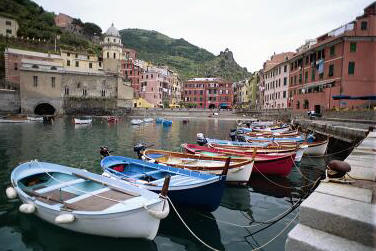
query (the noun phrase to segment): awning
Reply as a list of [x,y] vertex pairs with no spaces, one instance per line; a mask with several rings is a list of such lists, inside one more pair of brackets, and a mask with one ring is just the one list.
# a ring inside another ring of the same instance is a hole
[[357,96],[341,95],[336,95],[331,97],[335,100],[345,99],[358,100],[376,100],[376,96]]
[[352,99],[352,97],[347,95],[336,95],[334,96],[331,97],[335,100],[346,99]]

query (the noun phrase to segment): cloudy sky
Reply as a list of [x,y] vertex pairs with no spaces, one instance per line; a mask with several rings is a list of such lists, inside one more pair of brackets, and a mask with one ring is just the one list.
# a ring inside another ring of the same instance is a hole
[[250,72],[260,69],[264,61],[275,52],[293,51],[307,39],[316,37],[353,20],[357,16],[362,14],[364,8],[375,0],[284,0],[152,0],[139,0],[135,1],[125,0],[34,0],[45,9],[57,13],[61,12],[74,17],[79,17],[84,22],[93,22],[97,24],[105,31],[113,22],[118,29],[131,28],[136,28],[154,30],[174,38],[183,38],[193,44],[206,49],[216,55],[225,48],[229,48],[234,54],[235,59],[242,67],[247,67]]

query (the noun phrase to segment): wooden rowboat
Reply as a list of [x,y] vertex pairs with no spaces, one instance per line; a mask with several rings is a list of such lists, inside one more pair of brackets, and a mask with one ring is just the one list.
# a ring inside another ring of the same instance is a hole
[[101,162],[101,166],[105,172],[111,176],[137,185],[154,192],[160,193],[163,186],[164,179],[167,175],[171,176],[168,195],[174,203],[190,207],[194,207],[208,211],[213,211],[217,209],[221,202],[226,176],[219,176],[203,173],[147,162],[141,160],[118,156],[107,156]]
[[46,221],[57,226],[73,231],[101,236],[154,239],[157,233],[161,219],[169,215],[168,202],[157,194],[130,184],[85,171],[60,165],[42,162],[32,161],[20,165],[13,170],[11,177],[12,187],[7,188],[8,199],[18,196],[23,203],[20,207],[20,211],[27,214],[33,214]]
[[[292,152],[282,153],[259,154],[258,151],[254,158],[255,162],[253,172],[256,173],[261,173],[266,175],[270,175],[287,176],[291,171],[294,164],[296,154],[293,150]],[[223,150],[201,146],[193,144],[182,144],[183,149],[184,149],[189,153],[196,154],[204,156],[223,156],[223,157],[227,156],[242,158],[251,158],[250,153],[235,153]]]
[[[165,164],[170,166],[208,173],[219,175],[223,172],[227,158],[228,157],[215,157],[201,156],[190,154],[160,150],[146,149],[142,154],[143,158],[159,163]],[[254,162],[253,159],[236,158],[232,158],[229,164],[228,171],[226,181],[231,182],[248,182],[252,171]]]

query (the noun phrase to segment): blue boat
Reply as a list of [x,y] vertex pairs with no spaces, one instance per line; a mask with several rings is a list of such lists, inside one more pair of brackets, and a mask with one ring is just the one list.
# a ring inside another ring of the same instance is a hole
[[268,141],[285,142],[296,142],[301,143],[299,142],[304,142],[304,137],[300,135],[301,136],[291,137],[261,137],[263,136],[258,137],[244,136],[244,138],[248,141],[253,143],[259,141]]
[[219,176],[192,171],[144,161],[120,156],[108,156],[103,159],[100,164],[104,171],[109,175],[130,182],[154,192],[159,193],[162,189],[164,178],[169,175],[171,176],[169,187],[168,195],[174,203],[190,207],[193,207],[208,211],[213,211],[217,209],[220,204],[222,198],[226,176]]
[[155,122],[158,124],[160,124],[165,120],[162,118],[156,118]]
[[163,123],[163,126],[167,127],[172,126],[172,122],[173,124],[172,120],[163,120],[162,125]]

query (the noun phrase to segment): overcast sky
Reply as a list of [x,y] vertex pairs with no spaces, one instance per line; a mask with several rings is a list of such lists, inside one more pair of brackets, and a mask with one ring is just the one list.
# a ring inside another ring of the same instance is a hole
[[252,72],[261,68],[264,61],[274,53],[293,51],[307,39],[316,37],[353,20],[357,16],[363,13],[363,9],[375,0],[257,0],[139,0],[135,1],[125,0],[34,0],[45,9],[57,13],[61,12],[80,19],[84,22],[93,22],[97,24],[105,31],[113,22],[118,29],[135,28],[154,30],[174,38],[183,38],[193,44],[208,50],[216,55],[227,47],[233,52],[235,59],[241,66],[246,67]]

